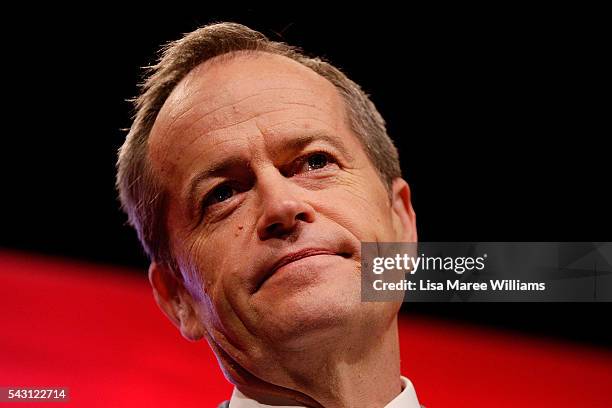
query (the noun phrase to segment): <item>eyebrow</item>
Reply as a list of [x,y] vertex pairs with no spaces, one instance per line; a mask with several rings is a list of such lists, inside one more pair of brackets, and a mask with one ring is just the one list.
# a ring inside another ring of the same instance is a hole
[[314,133],[302,135],[292,138],[277,148],[280,150],[300,150],[313,143],[313,142],[320,141],[326,142],[336,149],[350,162],[354,161],[354,157],[350,153],[346,147],[339,139],[324,132],[314,132]]
[[[187,197],[191,211],[196,202],[195,198],[198,187],[206,179],[226,174],[232,169],[245,164],[249,160],[239,155],[235,155],[212,164],[195,175],[188,184]],[[345,158],[349,162],[353,162],[354,158],[343,143],[337,138],[321,132],[315,132],[310,134],[302,135],[295,137],[283,142],[281,146],[275,147],[275,151],[293,151],[300,150],[313,143],[313,142],[322,141],[327,143],[339,151]]]
[[226,174],[232,169],[243,164],[247,161],[245,158],[238,156],[233,156],[219,162],[214,163],[207,168],[197,173],[191,180],[188,187],[187,194],[188,203],[190,211],[193,212],[194,207],[197,200],[195,199],[197,190],[200,185],[204,180],[224,174]]

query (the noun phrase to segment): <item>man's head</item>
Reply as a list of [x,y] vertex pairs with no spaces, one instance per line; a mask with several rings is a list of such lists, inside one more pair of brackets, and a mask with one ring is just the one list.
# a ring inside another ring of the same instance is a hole
[[123,206],[151,259],[150,278],[158,304],[188,339],[207,338],[233,382],[247,382],[243,370],[276,384],[283,383],[266,364],[272,356],[317,345],[340,344],[346,336],[375,333],[393,322],[398,304],[360,303],[360,242],[416,241],[416,229],[408,185],[401,179],[397,152],[385,131],[384,121],[359,87],[326,62],[308,58],[287,45],[268,41],[260,34],[237,24],[219,24],[199,29],[167,47],[159,63],[153,69],[137,102],[137,115],[119,157],[118,186]]

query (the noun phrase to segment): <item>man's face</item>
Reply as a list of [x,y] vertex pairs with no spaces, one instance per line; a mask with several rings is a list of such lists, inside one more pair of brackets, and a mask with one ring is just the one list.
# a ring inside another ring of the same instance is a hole
[[168,192],[167,227],[170,243],[205,332],[213,341],[239,348],[261,350],[277,347],[295,348],[347,329],[388,323],[397,311],[398,304],[360,303],[360,241],[401,241],[407,236],[405,219],[398,215],[380,178],[348,123],[344,101],[331,83],[307,68],[285,57],[260,53],[207,62],[189,73],[174,90],[159,113],[149,143],[149,152],[154,172]]

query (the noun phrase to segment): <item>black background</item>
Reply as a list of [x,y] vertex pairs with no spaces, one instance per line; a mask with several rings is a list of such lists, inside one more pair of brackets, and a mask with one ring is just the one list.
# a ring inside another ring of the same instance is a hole
[[[244,23],[274,39],[303,47],[308,54],[326,57],[365,89],[388,122],[388,131],[400,149],[404,176],[411,185],[420,241],[612,241],[610,206],[609,111],[609,51],[596,10],[551,9],[539,10],[436,9],[428,10],[347,10],[345,14],[311,5],[306,9],[268,10],[249,8],[237,12],[206,7],[198,10],[159,9],[129,13],[123,10],[33,9],[6,13],[3,29],[3,106],[1,247],[130,266],[144,276],[147,262],[119,207],[114,189],[115,154],[130,124],[131,106],[126,100],[136,95],[142,67],[152,63],[159,45],[207,23],[228,20]],[[404,312],[430,315],[610,346],[612,337],[607,330],[610,304],[406,304]]]

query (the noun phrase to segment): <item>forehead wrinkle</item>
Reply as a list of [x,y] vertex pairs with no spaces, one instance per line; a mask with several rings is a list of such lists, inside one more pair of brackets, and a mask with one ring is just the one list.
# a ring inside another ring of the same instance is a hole
[[260,112],[256,113],[245,119],[235,122],[219,127],[209,130],[202,134],[198,134],[194,135],[192,139],[185,144],[179,148],[177,152],[172,154],[166,149],[163,157],[167,159],[169,157],[179,157],[183,155],[182,153],[191,148],[197,141],[203,137],[211,136],[209,134],[216,132],[235,126],[248,122],[262,115],[290,110],[290,108],[282,108],[280,109],[276,109],[265,112]]
[[[323,108],[316,104],[303,103],[297,102],[283,102],[285,101],[281,102],[286,105],[294,105],[302,107],[311,108],[320,112],[327,115],[330,112],[328,112]],[[333,111],[333,107],[330,105],[332,104],[327,104],[329,108],[330,107]]]
[[254,114],[247,118],[236,122],[232,123],[210,130],[205,133],[201,135],[196,136],[192,142],[180,149],[180,151],[184,151],[202,137],[205,137],[213,133],[225,130],[229,128],[243,124],[252,120],[263,114],[267,114],[285,111],[291,109],[287,108],[283,108],[281,109],[277,109],[261,113]]
[[266,133],[279,133],[272,130],[285,124],[292,124],[299,120],[303,120],[319,122],[328,127],[336,131],[337,131],[337,124],[328,123],[325,120],[309,116],[302,116],[298,117],[294,117],[277,122],[271,125],[266,126]]
[[[166,158],[170,157],[179,158],[182,156],[188,156],[183,154],[183,153],[188,150],[196,143],[200,140],[205,137],[207,138],[214,137],[215,133],[225,130],[232,127],[240,125],[258,117],[260,115],[262,115],[289,110],[291,108],[283,108],[262,113],[258,113],[249,118],[218,128],[209,131],[203,134],[196,134],[187,144],[180,147],[176,153],[172,154],[166,150],[165,155]],[[303,116],[305,117],[295,117],[285,121],[279,122],[279,125],[284,123],[302,119],[320,122],[327,127],[335,128],[335,126],[331,125],[323,120],[315,117]],[[190,168],[202,153],[201,153],[187,164]],[[217,143],[222,144],[231,141],[231,140],[219,142]]]
[[[322,119],[310,116],[302,116],[298,117],[293,117],[289,119],[278,122],[273,125],[264,128],[256,124],[257,128],[260,129],[259,133],[263,135],[265,128],[265,134],[272,136],[276,133],[280,133],[272,130],[285,124],[291,124],[296,121],[301,120],[306,120],[310,122],[320,122],[324,127],[333,131],[332,133],[337,132],[337,124],[329,123]],[[227,133],[227,129],[236,126],[238,126],[253,119],[248,117],[248,119],[235,123],[201,134],[196,135],[190,140],[188,144],[183,146],[175,153],[172,156],[176,158],[185,157],[190,157],[182,153],[188,150],[196,143],[203,138],[218,138],[217,133]],[[186,163],[187,169],[191,168],[196,161],[200,160],[202,155],[207,153],[212,149],[218,149],[223,145],[236,141],[235,137],[215,141],[213,145],[207,148],[202,152],[198,153],[193,159]],[[329,130],[303,129],[311,133],[329,133]],[[172,155],[165,149],[165,155],[166,159]],[[269,113],[283,111],[288,109],[281,109],[268,112]],[[248,142],[253,142],[252,137],[247,136]],[[349,160],[353,157],[351,154],[345,154]],[[348,145],[344,150],[348,152]],[[168,160],[172,163],[172,158]]]
[[[219,141],[198,154],[191,161],[187,163],[187,168],[191,168],[194,163],[200,160],[201,160],[201,156],[210,153],[210,150],[225,151],[230,149],[223,149],[222,146],[223,145],[228,143],[237,142],[236,139],[226,139],[224,140]],[[235,150],[237,149],[232,149]],[[236,154],[239,155],[241,154]]]
[[287,104],[297,105],[302,106],[310,107],[319,110],[323,110],[316,104],[307,103],[295,102],[290,102],[282,101],[282,103]]
[[[242,82],[269,84],[285,79],[307,85],[309,89],[301,89],[313,93],[313,88],[317,89],[323,87],[329,90],[333,88],[338,96],[337,88],[328,80],[310,68],[290,58],[266,52],[256,51],[236,51],[214,57],[201,63],[188,72],[171,93],[168,100],[186,100],[188,96],[197,95],[200,88],[208,89],[207,83],[214,82],[213,77],[217,79],[219,83],[226,85],[222,90],[226,95],[230,89],[241,89]],[[259,60],[264,64],[263,74],[253,79],[253,75],[259,74],[259,70],[251,70],[246,73],[239,71],[243,66]],[[194,104],[177,115],[165,126],[164,133],[179,120],[199,104]],[[270,87],[269,90],[282,89],[300,90],[300,89],[279,87]],[[218,90],[219,86],[211,86],[210,89]],[[181,93],[187,94],[183,97],[179,97]]]
[[[227,98],[230,93],[227,89],[222,89],[217,92],[223,93],[220,95],[212,93],[208,98],[197,102],[190,105],[187,109],[183,109],[181,113],[172,118],[170,122],[166,124],[165,129],[170,129],[174,124],[199,106],[217,99]],[[312,91],[307,89],[287,87],[274,87],[260,90],[255,94],[246,96],[235,101],[232,101],[222,105],[208,112],[204,113],[202,118],[218,111],[246,101],[250,98],[258,96],[262,93],[272,91],[286,90],[297,91],[312,93]],[[202,93],[206,94],[207,89],[195,89],[193,93],[188,93],[184,98],[179,98],[176,96],[172,99],[178,99],[181,103],[190,97]]]
[[[194,145],[202,136],[202,132],[197,132],[191,138],[189,134],[212,114],[218,114],[224,110],[265,93],[277,91],[281,97],[266,99],[269,104],[279,106],[303,106],[323,112],[327,120],[337,115],[338,102],[343,100],[336,87],[328,80],[309,68],[287,58],[273,55],[261,54],[265,57],[261,70],[255,69],[260,65],[251,65],[240,58],[218,64],[208,71],[202,67],[212,60],[203,63],[186,75],[169,97],[172,103],[162,108],[162,119],[166,121],[156,121],[158,125],[155,138],[158,142],[154,149],[162,170],[167,167],[171,171],[180,171],[179,164],[182,155]],[[229,124],[217,129],[211,129],[206,134],[243,123],[262,115],[279,112],[285,109],[275,109],[267,112],[260,112],[255,116]],[[253,103],[236,116],[257,109],[257,104]],[[237,99],[210,109],[207,105],[215,105],[233,97]],[[201,118],[195,111],[199,109],[203,110],[209,109]],[[330,127],[324,120],[304,117],[310,121],[317,120]],[[220,115],[215,122],[223,124],[224,118]],[[187,122],[186,118],[194,115],[195,122]],[[259,59],[249,55],[243,59]],[[300,121],[303,116],[291,118]],[[177,125],[184,121],[183,129]],[[291,86],[277,86],[284,83]],[[191,166],[194,161],[189,158]],[[253,93],[242,97],[246,93]],[[290,91],[284,93],[278,91]]]
[[[169,122],[165,123],[163,127],[163,133],[167,133],[174,126],[176,122],[182,119],[191,112],[201,105],[217,98],[222,99],[223,95],[210,94],[208,98],[187,106],[186,108],[181,109],[173,108],[180,113],[174,115]],[[202,93],[206,95],[206,89],[195,89],[190,95],[189,92],[185,98],[180,98],[171,95],[172,101],[169,96],[167,100],[171,105],[164,105],[160,111],[160,115],[167,114],[165,115],[172,116],[173,112],[172,113],[173,107],[168,107],[177,105],[181,108],[184,106],[178,102],[183,102],[188,97]],[[165,111],[169,109],[169,113]]]
[[[198,126],[202,122],[208,119],[211,115],[219,112],[225,109],[237,108],[237,105],[244,103],[251,98],[261,96],[261,94],[269,91],[282,90],[293,90],[302,91],[308,93],[312,93],[312,91],[296,88],[275,88],[273,89],[264,89],[255,94],[249,95],[238,100],[230,102],[205,113],[197,119],[189,124],[186,128],[182,129],[179,128],[182,133],[189,133],[193,128]],[[209,102],[209,99],[204,101],[201,101],[194,104],[191,109]],[[176,123],[176,119],[172,124],[167,127],[166,133],[173,132],[172,127],[170,127]],[[280,101],[285,104],[293,104],[289,102]],[[259,114],[265,114],[271,112],[263,112]],[[292,103],[298,105],[302,105],[298,103]]]
[[[182,148],[181,151],[188,149],[199,140],[202,138],[213,138],[217,137],[217,133],[227,133],[227,129],[231,127],[237,126],[252,119],[252,118],[239,123],[233,124],[212,130],[204,134],[196,136],[190,143]],[[318,121],[325,125],[325,127],[336,128],[323,120],[311,117],[297,117],[289,120],[282,121],[272,126],[263,128],[256,124],[256,125],[259,130],[259,135],[269,134],[271,129],[285,123],[290,123],[296,120],[305,119],[311,121]],[[187,164],[187,168],[191,168],[194,163],[199,160],[202,155],[207,153],[212,149],[219,149],[221,145],[236,141],[236,136],[231,138],[227,138],[216,142],[211,146],[207,147],[205,151],[200,153],[189,162]],[[324,134],[330,133],[328,131],[316,130],[310,130],[308,131],[311,135]],[[249,142],[254,142],[253,137],[247,135],[245,130],[245,139]],[[349,158],[353,157],[347,151],[347,149],[340,149]],[[286,108],[269,112],[269,113],[286,110]],[[259,156],[256,152],[252,156],[254,157]],[[239,132],[243,132],[242,130],[238,130]],[[340,140],[339,143],[343,143]]]

